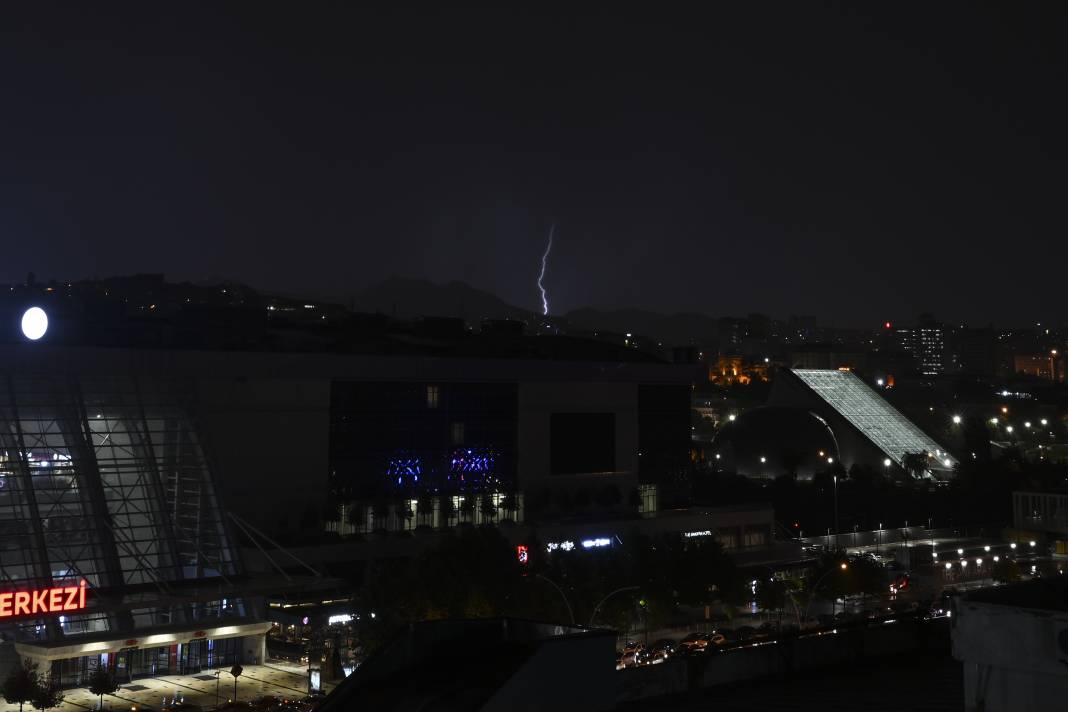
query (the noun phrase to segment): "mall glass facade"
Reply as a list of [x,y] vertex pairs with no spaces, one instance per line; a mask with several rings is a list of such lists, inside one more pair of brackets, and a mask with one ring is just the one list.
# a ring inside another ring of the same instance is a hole
[[[140,604],[93,606],[97,599],[117,599],[129,591],[167,592],[183,582],[237,574],[237,559],[229,541],[205,458],[187,411],[177,394],[190,392],[179,385],[126,378],[24,378],[0,376],[0,577],[4,591],[88,584],[90,601],[87,612],[8,620],[0,628],[8,640],[31,642],[75,641],[82,636],[130,632],[140,629],[245,615],[243,601],[174,603],[175,596],[142,596]],[[131,671],[158,667],[164,655],[142,651],[109,659],[108,666],[125,665]],[[166,667],[181,666],[191,653],[168,652]],[[86,662],[62,661],[80,670]],[[156,662],[145,662],[143,652]]]
[[121,650],[117,652],[52,661],[51,678],[54,684],[60,687],[71,687],[87,685],[92,674],[100,666],[106,668],[120,684],[139,678],[161,675],[187,675],[222,667],[228,667],[243,661],[243,638],[230,638],[221,640],[196,640],[167,646]]

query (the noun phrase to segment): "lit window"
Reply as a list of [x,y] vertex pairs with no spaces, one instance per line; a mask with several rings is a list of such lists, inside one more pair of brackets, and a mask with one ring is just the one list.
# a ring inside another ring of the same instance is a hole
[[435,409],[439,407],[439,397],[440,395],[439,386],[433,385],[428,385],[426,388],[426,403],[428,409]]
[[465,430],[463,422],[453,422],[451,426],[451,437],[453,445],[462,445],[464,441]]

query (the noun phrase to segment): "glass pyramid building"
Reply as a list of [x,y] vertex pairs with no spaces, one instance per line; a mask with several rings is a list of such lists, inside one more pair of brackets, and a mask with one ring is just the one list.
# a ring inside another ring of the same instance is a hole
[[923,453],[928,455],[928,470],[951,470],[958,463],[947,451],[891,405],[852,371],[817,369],[791,369],[792,373],[807,387],[881,451],[896,465],[900,467],[906,454]]

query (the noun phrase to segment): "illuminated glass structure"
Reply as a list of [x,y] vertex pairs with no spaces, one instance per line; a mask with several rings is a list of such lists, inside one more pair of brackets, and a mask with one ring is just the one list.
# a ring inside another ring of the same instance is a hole
[[903,465],[904,456],[908,454],[924,453],[929,456],[927,470],[951,470],[957,461],[941,446],[892,406],[851,371],[806,369],[790,369],[792,373],[813,393],[899,467]]
[[[24,655],[52,665],[52,675],[59,684],[80,684],[96,665],[107,665],[122,679],[140,674],[197,669],[240,658],[240,640],[212,640],[210,632],[223,619],[236,623],[246,614],[244,601],[212,593],[238,571],[237,558],[228,538],[205,458],[186,412],[166,388],[129,379],[7,378],[0,385],[0,587],[4,592],[87,584],[89,601],[86,610],[61,616],[19,616],[4,623],[3,632]],[[48,650],[84,642],[102,653],[57,660]],[[142,647],[139,636],[146,631],[178,631],[188,628],[189,635],[156,635],[163,647]],[[118,638],[135,651],[113,652],[109,640]]]

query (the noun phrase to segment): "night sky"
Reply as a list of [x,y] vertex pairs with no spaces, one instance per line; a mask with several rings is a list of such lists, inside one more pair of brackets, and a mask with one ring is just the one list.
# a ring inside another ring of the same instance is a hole
[[932,3],[888,3],[860,9],[813,3],[742,3],[750,9],[685,14],[660,3],[562,11],[537,2],[492,9],[310,3],[45,5],[0,8],[0,231],[4,248],[0,280],[99,277],[137,272],[164,272],[173,280],[222,277],[277,291],[343,296],[392,275],[466,281],[531,309],[539,302],[534,282],[549,224],[558,226],[547,279],[554,313],[587,306],[735,314],[817,314],[825,324],[875,325],[887,318],[908,322],[922,311],[974,323],[1063,322],[1066,193],[1065,15],[1040,14],[1041,4],[986,10]]

